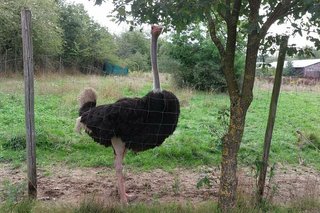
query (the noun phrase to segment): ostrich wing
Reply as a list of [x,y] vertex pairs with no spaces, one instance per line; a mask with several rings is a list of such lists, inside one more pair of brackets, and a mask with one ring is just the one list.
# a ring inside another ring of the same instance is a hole
[[136,135],[143,132],[144,127],[143,122],[145,112],[141,106],[141,99],[135,98],[124,98],[126,99],[121,99],[114,103],[113,104],[101,105],[91,109],[83,114],[81,118],[81,122],[85,124],[90,131],[86,132],[97,142],[104,145],[109,146],[111,145],[111,138],[115,137],[126,138],[131,138]]

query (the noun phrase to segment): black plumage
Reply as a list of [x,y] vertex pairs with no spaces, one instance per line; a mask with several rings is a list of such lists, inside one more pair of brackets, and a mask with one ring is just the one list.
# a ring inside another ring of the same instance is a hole
[[111,140],[114,136],[120,138],[125,143],[125,147],[134,151],[143,151],[161,145],[167,137],[171,135],[176,128],[180,111],[180,106],[177,97],[171,92],[164,90],[160,92],[150,92],[145,96],[141,98],[123,98],[112,104],[102,105],[95,107],[96,100],[85,103],[79,110],[79,114],[81,118],[80,122],[86,126],[86,132],[97,142],[106,146],[111,146]]

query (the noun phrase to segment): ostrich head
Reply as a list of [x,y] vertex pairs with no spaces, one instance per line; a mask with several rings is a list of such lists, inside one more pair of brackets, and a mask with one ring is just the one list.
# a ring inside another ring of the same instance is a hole
[[159,74],[157,64],[157,42],[158,38],[161,33],[163,28],[160,26],[152,25],[151,28],[151,62],[153,74],[153,92],[161,92],[160,82],[159,78]]
[[152,25],[151,28],[151,32],[152,36],[155,36],[156,40],[158,38],[162,31],[163,27],[162,26]]

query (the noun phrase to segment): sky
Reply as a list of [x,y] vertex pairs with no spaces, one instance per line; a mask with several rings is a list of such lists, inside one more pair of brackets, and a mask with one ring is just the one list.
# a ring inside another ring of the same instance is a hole
[[79,3],[83,4],[89,15],[91,17],[98,23],[102,26],[106,27],[110,33],[119,34],[122,32],[126,31],[130,28],[125,23],[121,23],[120,25],[110,20],[112,19],[106,16],[111,15],[111,13],[113,9],[113,5],[111,1],[106,1],[101,4],[103,5],[93,5],[95,4],[95,0],[66,0],[67,3]]
[[[113,5],[111,0],[107,0],[100,5],[94,5],[95,1],[96,0],[66,0],[66,2],[71,3],[79,3],[83,4],[89,15],[91,17],[98,23],[103,26],[107,28],[110,33],[119,34],[122,32],[129,30],[129,26],[124,23],[118,24],[112,21],[111,18],[107,17],[109,14],[110,16],[113,9]],[[290,36],[289,40],[289,44],[295,44],[299,47],[303,47],[307,45],[311,47],[312,43],[308,41],[303,37],[302,37],[298,35],[294,37]],[[269,31],[270,32],[274,34],[289,34],[287,33],[291,31],[290,30],[287,25],[274,25],[276,24],[272,25]]]

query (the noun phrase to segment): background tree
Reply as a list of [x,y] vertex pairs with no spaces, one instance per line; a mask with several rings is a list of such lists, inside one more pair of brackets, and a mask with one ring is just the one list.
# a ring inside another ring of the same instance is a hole
[[283,75],[286,76],[294,76],[295,74],[295,70],[293,66],[293,63],[290,59],[289,62],[288,60],[286,64],[285,62],[285,66],[283,71]]
[[33,30],[34,60],[37,62],[43,54],[55,56],[59,55],[62,49],[62,31],[59,25],[59,9],[54,0],[46,0],[42,1],[38,0],[4,0],[0,2],[0,55],[8,51],[10,52],[10,59],[22,57],[21,30],[20,29],[20,12],[22,7],[29,7],[32,11],[33,14],[32,19]]
[[[235,206],[236,199],[237,179],[236,173],[237,167],[237,156],[244,130],[246,114],[249,107],[253,99],[253,89],[255,76],[257,56],[260,45],[266,36],[271,25],[278,21],[292,23],[295,29],[294,33],[300,33],[304,30],[312,30],[311,26],[318,27],[315,29],[319,30],[319,3],[315,0],[306,1],[294,0],[236,0],[214,1],[205,0],[191,1],[184,1],[180,0],[172,1],[156,1],[130,0],[123,0],[119,1],[113,0],[115,7],[115,16],[119,21],[123,21],[127,20],[134,24],[146,23],[151,24],[156,23],[165,25],[169,28],[173,28],[179,31],[185,29],[192,23],[204,22],[208,27],[212,41],[218,49],[221,59],[221,68],[224,73],[230,98],[230,120],[228,132],[223,138],[222,164],[219,195],[219,205],[225,213]],[[240,38],[246,40],[245,61],[243,83],[241,86],[236,80],[235,63],[236,50]],[[306,22],[301,21],[298,26],[294,21],[301,18],[305,13],[312,13],[311,18]],[[316,45],[320,46],[318,40],[310,36],[309,39],[315,42]],[[96,0],[96,3],[102,3],[102,0]],[[126,6],[131,5],[130,9]]]
[[[82,5],[70,4],[65,4],[64,1],[50,0],[2,0],[0,4],[0,70],[3,61],[10,66],[7,70],[13,69],[16,70],[21,69],[22,47],[21,41],[20,12],[22,7],[28,7],[32,12],[34,59],[36,69],[45,68],[47,64],[58,64],[63,63],[65,66],[81,68],[82,71],[87,71],[87,68],[99,67],[101,71],[102,63],[106,60],[115,63],[119,63],[120,61],[116,53],[117,48],[114,37],[104,28],[92,20],[84,9]],[[55,68],[51,66],[49,69]]]
[[64,42],[62,55],[65,65],[72,67],[73,66],[78,67],[82,70],[84,70],[90,65],[101,66],[105,59],[114,63],[120,62],[116,56],[116,45],[113,36],[103,27],[91,20],[91,19],[85,10],[82,4],[61,4],[60,9],[60,23],[63,30],[63,38]]
[[149,71],[151,68],[149,61],[150,57],[148,56],[150,55],[149,50],[149,41],[144,33],[139,31],[130,31],[122,33],[116,40],[117,46],[117,54],[119,57],[123,62],[122,63],[126,65],[130,70],[141,71]]
[[[150,56],[150,37],[146,33],[139,31],[131,31],[123,32],[123,33],[116,37],[117,50],[117,54],[121,60],[121,62],[124,66],[128,66],[129,70],[134,71],[151,71]],[[159,49],[158,60],[159,67],[161,68],[161,72],[173,72],[175,73],[179,71],[181,67],[179,62],[172,57],[171,53],[174,47],[173,47],[172,43],[167,41],[166,39],[160,38],[158,48]]]

